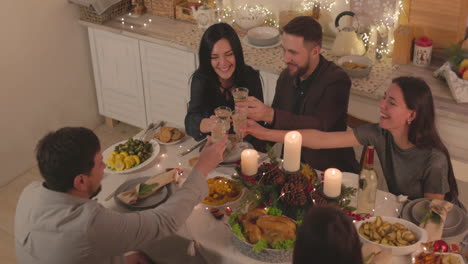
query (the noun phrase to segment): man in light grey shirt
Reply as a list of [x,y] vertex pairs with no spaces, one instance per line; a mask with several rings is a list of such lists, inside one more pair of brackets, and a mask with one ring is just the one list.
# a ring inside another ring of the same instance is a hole
[[180,228],[191,213],[194,206],[203,200],[208,191],[205,177],[222,159],[226,138],[213,145],[210,140],[200,155],[199,161],[182,187],[163,204],[154,209],[130,213],[121,213],[108,209],[91,199],[100,191],[105,165],[102,160],[99,140],[91,130],[84,128],[62,128],[45,136],[38,144],[36,156],[40,170],[45,182],[41,183],[37,182],[32,183],[23,190],[17,206],[15,222],[15,242],[18,263],[56,264],[93,263],[149,263],[142,253],[138,253],[125,257],[124,253],[141,248],[154,240],[158,240],[173,234]]

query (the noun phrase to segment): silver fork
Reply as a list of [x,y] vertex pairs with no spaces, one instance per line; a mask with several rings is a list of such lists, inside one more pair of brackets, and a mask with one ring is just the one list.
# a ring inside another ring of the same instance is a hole
[[149,131],[153,129],[155,125],[153,124],[155,123],[150,123],[147,128],[146,128],[144,132],[139,138],[139,140],[143,140],[148,132]]

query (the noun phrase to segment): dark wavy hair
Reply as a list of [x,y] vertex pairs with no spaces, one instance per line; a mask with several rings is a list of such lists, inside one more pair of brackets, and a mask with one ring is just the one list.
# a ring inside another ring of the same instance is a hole
[[436,128],[435,121],[435,114],[433,98],[430,88],[424,80],[414,77],[399,77],[392,80],[393,83],[399,86],[402,91],[404,99],[408,109],[416,111],[416,116],[409,126],[408,140],[418,148],[434,148],[444,153],[447,159],[448,167],[448,180],[450,188],[449,192],[445,194],[445,199],[449,201],[456,201],[458,198],[458,188],[453,169],[449,153],[446,147],[442,141]]
[[297,236],[296,243],[293,254],[293,264],[325,263],[342,264],[363,264],[360,242],[356,229],[350,217],[341,210],[335,207],[326,206],[324,207],[311,207],[307,212],[300,227],[297,232]]
[[41,174],[45,181],[48,188],[55,191],[66,192],[73,187],[75,177],[80,174],[89,174],[94,166],[94,157],[100,150],[100,142],[94,132],[89,129],[82,127],[65,127],[53,132],[49,133],[41,139],[36,147],[36,157]]
[[282,28],[285,33],[301,37],[303,37],[305,42],[310,42],[316,44],[314,45],[322,46],[322,28],[320,24],[316,20],[309,16],[298,16],[293,19],[287,24]]
[[244,72],[246,67],[243,54],[243,51],[240,40],[236,32],[229,24],[223,23],[218,23],[209,27],[204,33],[200,41],[199,54],[199,66],[193,75],[197,74],[201,75],[218,84],[219,82],[218,76],[211,65],[211,54],[215,43],[222,39],[226,39],[229,43],[235,56],[236,64],[235,70],[233,74],[233,80],[235,85],[242,86],[246,85],[244,76]]

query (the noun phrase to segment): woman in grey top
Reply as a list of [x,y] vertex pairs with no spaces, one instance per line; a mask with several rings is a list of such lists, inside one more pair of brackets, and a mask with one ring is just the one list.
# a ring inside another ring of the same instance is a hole
[[[423,197],[445,199],[460,205],[458,201],[458,189],[449,154],[436,129],[433,99],[429,86],[422,80],[414,77],[400,77],[393,80],[380,103],[380,120],[378,124],[370,124],[355,128],[351,131],[341,132],[324,132],[316,130],[299,130],[303,136],[303,146],[316,149],[327,148],[341,148],[362,145],[374,145],[379,156],[386,181],[390,192],[397,195],[401,194],[406,195],[411,199]],[[286,131],[266,129],[249,120],[246,132],[260,139],[282,142]]]

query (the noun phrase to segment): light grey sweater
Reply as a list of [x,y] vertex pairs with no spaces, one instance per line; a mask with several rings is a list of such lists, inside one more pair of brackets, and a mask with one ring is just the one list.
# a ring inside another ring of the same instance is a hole
[[65,193],[52,191],[46,188],[39,182],[33,182],[24,189],[17,204],[15,223],[15,239],[17,259],[18,263],[54,264],[97,263],[101,264],[124,263],[123,253],[140,248],[149,242],[168,236],[176,232],[183,224],[192,212],[193,207],[203,200],[209,191],[205,178],[200,172],[193,170],[182,187],[163,204],[154,209],[139,212],[121,213],[106,208],[94,200],[80,198]]

